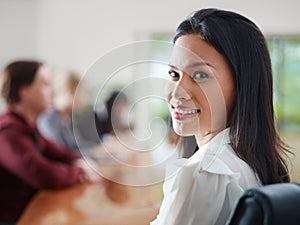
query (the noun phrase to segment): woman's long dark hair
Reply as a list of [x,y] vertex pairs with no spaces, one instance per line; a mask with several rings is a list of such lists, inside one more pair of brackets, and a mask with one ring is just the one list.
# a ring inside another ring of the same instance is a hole
[[196,12],[190,17],[182,22],[178,27],[174,39],[174,43],[181,36],[189,34],[195,34],[212,46],[226,59],[232,71],[234,77],[237,93],[236,103],[232,112],[230,119],[230,135],[232,146],[237,155],[246,162],[256,173],[263,184],[268,184],[289,181],[288,169],[282,154],[289,152],[286,146],[281,140],[277,132],[275,127],[273,105],[273,91],[271,62],[264,36],[259,29],[253,22],[237,13],[215,9],[203,9]]

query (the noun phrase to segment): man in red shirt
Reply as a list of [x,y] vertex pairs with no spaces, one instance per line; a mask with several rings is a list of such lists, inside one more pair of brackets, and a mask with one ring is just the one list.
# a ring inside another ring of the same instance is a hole
[[[81,181],[83,177],[91,181],[92,177],[88,170],[76,163],[80,156],[66,148],[50,141],[44,138],[39,132],[36,127],[36,121],[38,116],[43,112],[51,108],[52,96],[52,91],[49,80],[49,72],[46,66],[41,63],[33,61],[19,61],[10,64],[5,68],[2,90],[2,95],[8,106],[7,110],[0,117],[0,177],[1,181],[0,190],[0,222],[14,224],[18,219],[22,212],[33,196],[39,189],[54,188],[63,188]],[[95,182],[95,174],[93,178]]]

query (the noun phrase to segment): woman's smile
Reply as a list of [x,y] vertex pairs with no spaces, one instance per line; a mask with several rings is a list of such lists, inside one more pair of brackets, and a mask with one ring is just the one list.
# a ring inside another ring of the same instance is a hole
[[184,120],[192,118],[199,116],[197,115],[202,111],[199,109],[194,109],[183,107],[177,107],[171,106],[172,110],[172,112],[174,119],[179,120]]

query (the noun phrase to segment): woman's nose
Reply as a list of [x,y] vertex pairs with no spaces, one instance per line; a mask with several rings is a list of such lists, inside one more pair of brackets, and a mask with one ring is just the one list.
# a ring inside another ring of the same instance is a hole
[[182,100],[182,99],[186,100],[190,99],[189,88],[188,81],[189,83],[187,76],[186,78],[184,74],[179,80],[174,83],[174,86],[172,92],[172,97],[178,100]]

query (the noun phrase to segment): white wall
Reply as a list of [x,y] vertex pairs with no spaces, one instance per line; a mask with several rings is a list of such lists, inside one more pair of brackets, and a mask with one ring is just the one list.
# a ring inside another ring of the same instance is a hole
[[0,0],[0,67],[13,59],[23,57],[40,58],[54,67],[64,67],[73,68],[83,72],[95,59],[111,50],[111,49],[130,42],[147,38],[147,35],[153,32],[173,32],[180,21],[193,11],[200,8],[210,6],[233,10],[241,13],[254,20],[265,33],[272,34],[300,34],[300,16],[299,12],[300,6],[300,1],[294,0],[279,1],[269,0],[254,0],[250,1],[234,0],[187,0],[183,1],[165,0],[132,0],[120,1],[112,0],[106,1],[94,0]]
[[6,0],[0,0],[0,67],[4,66],[7,62],[13,59],[27,57],[31,58],[37,56],[38,51],[37,48],[37,40],[38,36],[37,31],[37,5],[35,0],[28,1]]

